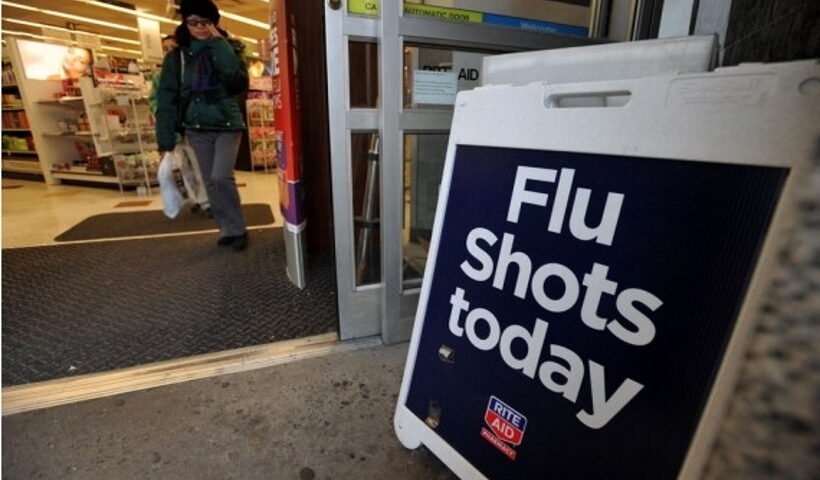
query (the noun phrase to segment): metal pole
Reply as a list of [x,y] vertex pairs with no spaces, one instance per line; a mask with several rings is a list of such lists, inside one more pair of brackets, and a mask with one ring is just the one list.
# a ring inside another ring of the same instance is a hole
[[365,274],[367,267],[369,247],[372,240],[372,229],[377,225],[379,220],[375,215],[375,202],[378,197],[376,190],[378,186],[379,138],[377,134],[371,134],[371,144],[367,156],[368,165],[364,198],[363,203],[361,222],[361,229],[359,233],[357,269],[356,276],[358,283],[363,283]]

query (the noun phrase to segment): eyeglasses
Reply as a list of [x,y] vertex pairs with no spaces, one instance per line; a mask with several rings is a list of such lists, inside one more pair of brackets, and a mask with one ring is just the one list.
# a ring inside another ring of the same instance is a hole
[[195,18],[190,18],[185,21],[186,25],[190,27],[194,27],[201,26],[207,27],[213,24],[212,20],[207,19]]

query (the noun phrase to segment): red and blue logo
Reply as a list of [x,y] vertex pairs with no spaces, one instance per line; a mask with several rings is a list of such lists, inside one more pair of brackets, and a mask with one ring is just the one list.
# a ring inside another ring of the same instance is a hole
[[486,424],[490,430],[482,428],[481,436],[492,444],[511,459],[515,460],[516,452],[509,445],[517,446],[521,444],[527,423],[526,417],[494,396],[491,396],[486,410],[484,419]]

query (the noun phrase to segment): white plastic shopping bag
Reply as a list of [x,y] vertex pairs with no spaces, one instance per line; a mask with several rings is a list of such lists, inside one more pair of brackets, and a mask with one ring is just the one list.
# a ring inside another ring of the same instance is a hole
[[209,205],[206,189],[196,156],[193,148],[183,141],[177,144],[174,150],[178,168],[180,169],[185,186],[192,202],[197,204],[204,210],[208,209]]
[[161,161],[157,174],[160,187],[163,204],[163,210],[166,216],[170,218],[175,218],[182,210],[186,204],[188,199],[188,195],[182,177],[180,170],[177,166],[176,157],[172,152],[166,152]]

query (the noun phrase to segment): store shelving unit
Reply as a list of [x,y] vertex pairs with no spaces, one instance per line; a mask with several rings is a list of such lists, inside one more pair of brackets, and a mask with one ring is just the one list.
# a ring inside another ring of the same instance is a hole
[[[72,95],[57,98],[37,101],[38,105],[51,110],[53,115],[64,120],[58,120],[58,129],[41,132],[42,137],[47,141],[67,145],[73,143],[76,150],[90,150],[89,146],[93,144],[92,135],[80,135],[78,131],[72,131],[72,127],[80,123],[75,123],[86,114],[85,107],[82,96]],[[76,165],[72,162],[58,161],[51,162],[50,173],[54,179],[102,183],[116,183],[116,179],[109,175],[105,175],[104,171],[94,160],[90,166],[87,162],[84,166]]]
[[10,58],[2,60],[2,132],[3,136],[2,159],[2,168],[4,172],[41,176],[42,174],[37,152],[34,148],[35,144],[27,113],[24,105],[15,71]]
[[261,167],[266,172],[276,169],[277,153],[277,145],[276,134],[274,125],[273,100],[259,98],[247,100],[247,122],[251,153],[251,171]]
[[[34,174],[51,184],[57,184],[64,180],[89,182],[110,183],[110,179],[116,180],[112,167],[107,177],[101,169],[88,164],[88,159],[93,157],[93,138],[79,130],[88,130],[79,127],[78,117],[84,112],[84,104],[78,90],[69,91],[61,80],[42,80],[28,77],[22,59],[17,39],[9,39],[7,45],[10,64],[4,66],[4,96],[7,92],[19,92],[20,103],[4,110],[4,135],[28,136],[33,139],[27,151],[3,148],[3,170],[7,172]],[[8,125],[6,117],[19,109],[25,112],[27,125]],[[69,126],[75,126],[71,132]]]
[[272,79],[268,77],[250,79],[249,98],[246,103],[248,134],[250,143],[251,171],[261,167],[265,173],[275,171],[277,162],[277,138],[274,123],[274,103],[272,97]]
[[144,187],[150,196],[152,186],[157,185],[157,172],[159,164],[153,115],[151,113],[147,95],[142,82],[125,80],[125,76],[118,76],[119,82],[101,82],[98,86],[90,79],[81,79],[80,84],[82,96],[89,120],[91,136],[100,157],[108,157],[112,159],[116,175],[115,181],[123,192],[126,186]]

